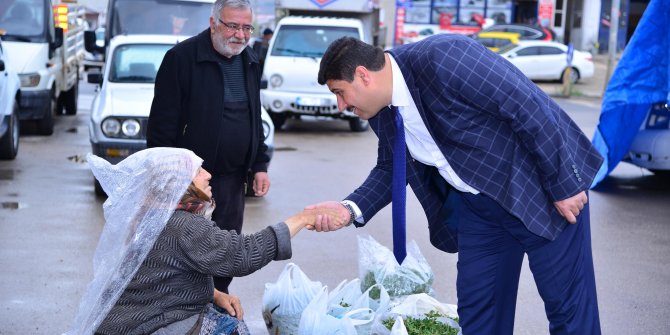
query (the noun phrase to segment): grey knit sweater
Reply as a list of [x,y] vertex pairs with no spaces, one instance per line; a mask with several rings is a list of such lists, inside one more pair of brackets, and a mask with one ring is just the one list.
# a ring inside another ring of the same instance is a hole
[[259,269],[273,260],[283,260],[291,257],[290,234],[286,223],[279,223],[250,235],[239,235],[235,232],[220,230],[214,222],[185,211],[177,210],[172,216],[139,269],[115,305],[97,330],[95,334],[148,334],[162,327],[187,318],[201,311],[207,303],[212,301],[214,287],[212,276],[233,277],[245,276]]

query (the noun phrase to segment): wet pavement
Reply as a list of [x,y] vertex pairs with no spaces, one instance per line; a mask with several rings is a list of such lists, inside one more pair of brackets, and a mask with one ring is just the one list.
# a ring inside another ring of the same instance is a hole
[[[58,118],[54,135],[50,137],[22,135],[19,155],[15,161],[0,161],[0,311],[0,335],[59,334],[67,330],[74,316],[81,296],[92,274],[92,256],[103,224],[102,199],[94,196],[92,175],[81,158],[91,149],[88,140],[88,107],[91,101],[91,86],[82,85],[79,115]],[[591,192],[592,237],[603,334],[669,334],[670,290],[667,283],[670,279],[670,182],[627,164],[621,164],[599,188]],[[265,198],[249,198],[246,206],[244,232],[254,232],[298,212],[306,205],[322,201],[341,199],[362,182],[375,162],[377,140],[372,132],[351,133],[345,121],[323,120],[289,120],[285,129],[276,133],[275,144],[277,149],[270,167],[271,191]],[[391,246],[391,209],[385,208],[363,229],[348,228],[332,233],[301,232],[294,240],[291,261],[274,262],[253,274],[233,281],[230,291],[241,298],[252,334],[267,334],[260,310],[265,284],[276,280],[284,266],[289,262],[297,263],[310,278],[333,288],[343,280],[358,277],[357,238],[358,234],[369,234],[386,246]],[[434,290],[439,301],[455,304],[456,255],[440,252],[429,245],[425,216],[411,190],[407,205],[408,239],[416,241],[435,274]],[[528,267],[524,264],[519,288],[515,334],[548,334],[543,307]],[[600,100],[589,97],[556,99],[589,137],[597,123]]]

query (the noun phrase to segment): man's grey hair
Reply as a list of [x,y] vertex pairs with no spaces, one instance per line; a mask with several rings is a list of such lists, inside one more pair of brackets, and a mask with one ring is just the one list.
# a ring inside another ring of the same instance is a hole
[[216,0],[212,8],[212,15],[216,20],[216,24],[218,25],[221,18],[221,13],[224,7],[239,9],[247,9],[251,10],[253,16],[253,8],[250,0]]

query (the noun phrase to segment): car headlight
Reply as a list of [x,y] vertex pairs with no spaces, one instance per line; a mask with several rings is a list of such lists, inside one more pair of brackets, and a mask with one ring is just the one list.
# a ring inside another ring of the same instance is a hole
[[120,133],[121,129],[121,125],[120,121],[114,118],[108,118],[103,121],[101,126],[103,134],[108,137],[118,137]]
[[275,74],[270,77],[270,85],[274,88],[276,88],[282,85],[283,83],[283,79],[281,75]]
[[28,73],[26,74],[19,74],[20,82],[21,87],[34,87],[38,85],[40,81],[40,75],[37,73]]
[[139,122],[137,120],[133,119],[124,120],[121,126],[122,133],[127,137],[136,137],[140,132],[141,127]]
[[267,121],[263,121],[262,123],[264,139],[267,139],[270,134],[270,126]]
[[141,137],[141,133],[142,127],[140,120],[133,118],[126,119],[113,117],[109,117],[102,122],[101,127],[103,134],[108,137],[113,138],[125,138],[136,139]]

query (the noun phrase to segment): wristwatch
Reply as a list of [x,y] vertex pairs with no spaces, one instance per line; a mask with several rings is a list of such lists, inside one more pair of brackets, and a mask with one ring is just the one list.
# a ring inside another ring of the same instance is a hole
[[349,203],[345,202],[341,202],[342,205],[346,208],[349,213],[349,219],[345,226],[350,226],[354,221],[356,217],[356,215],[352,207]]

